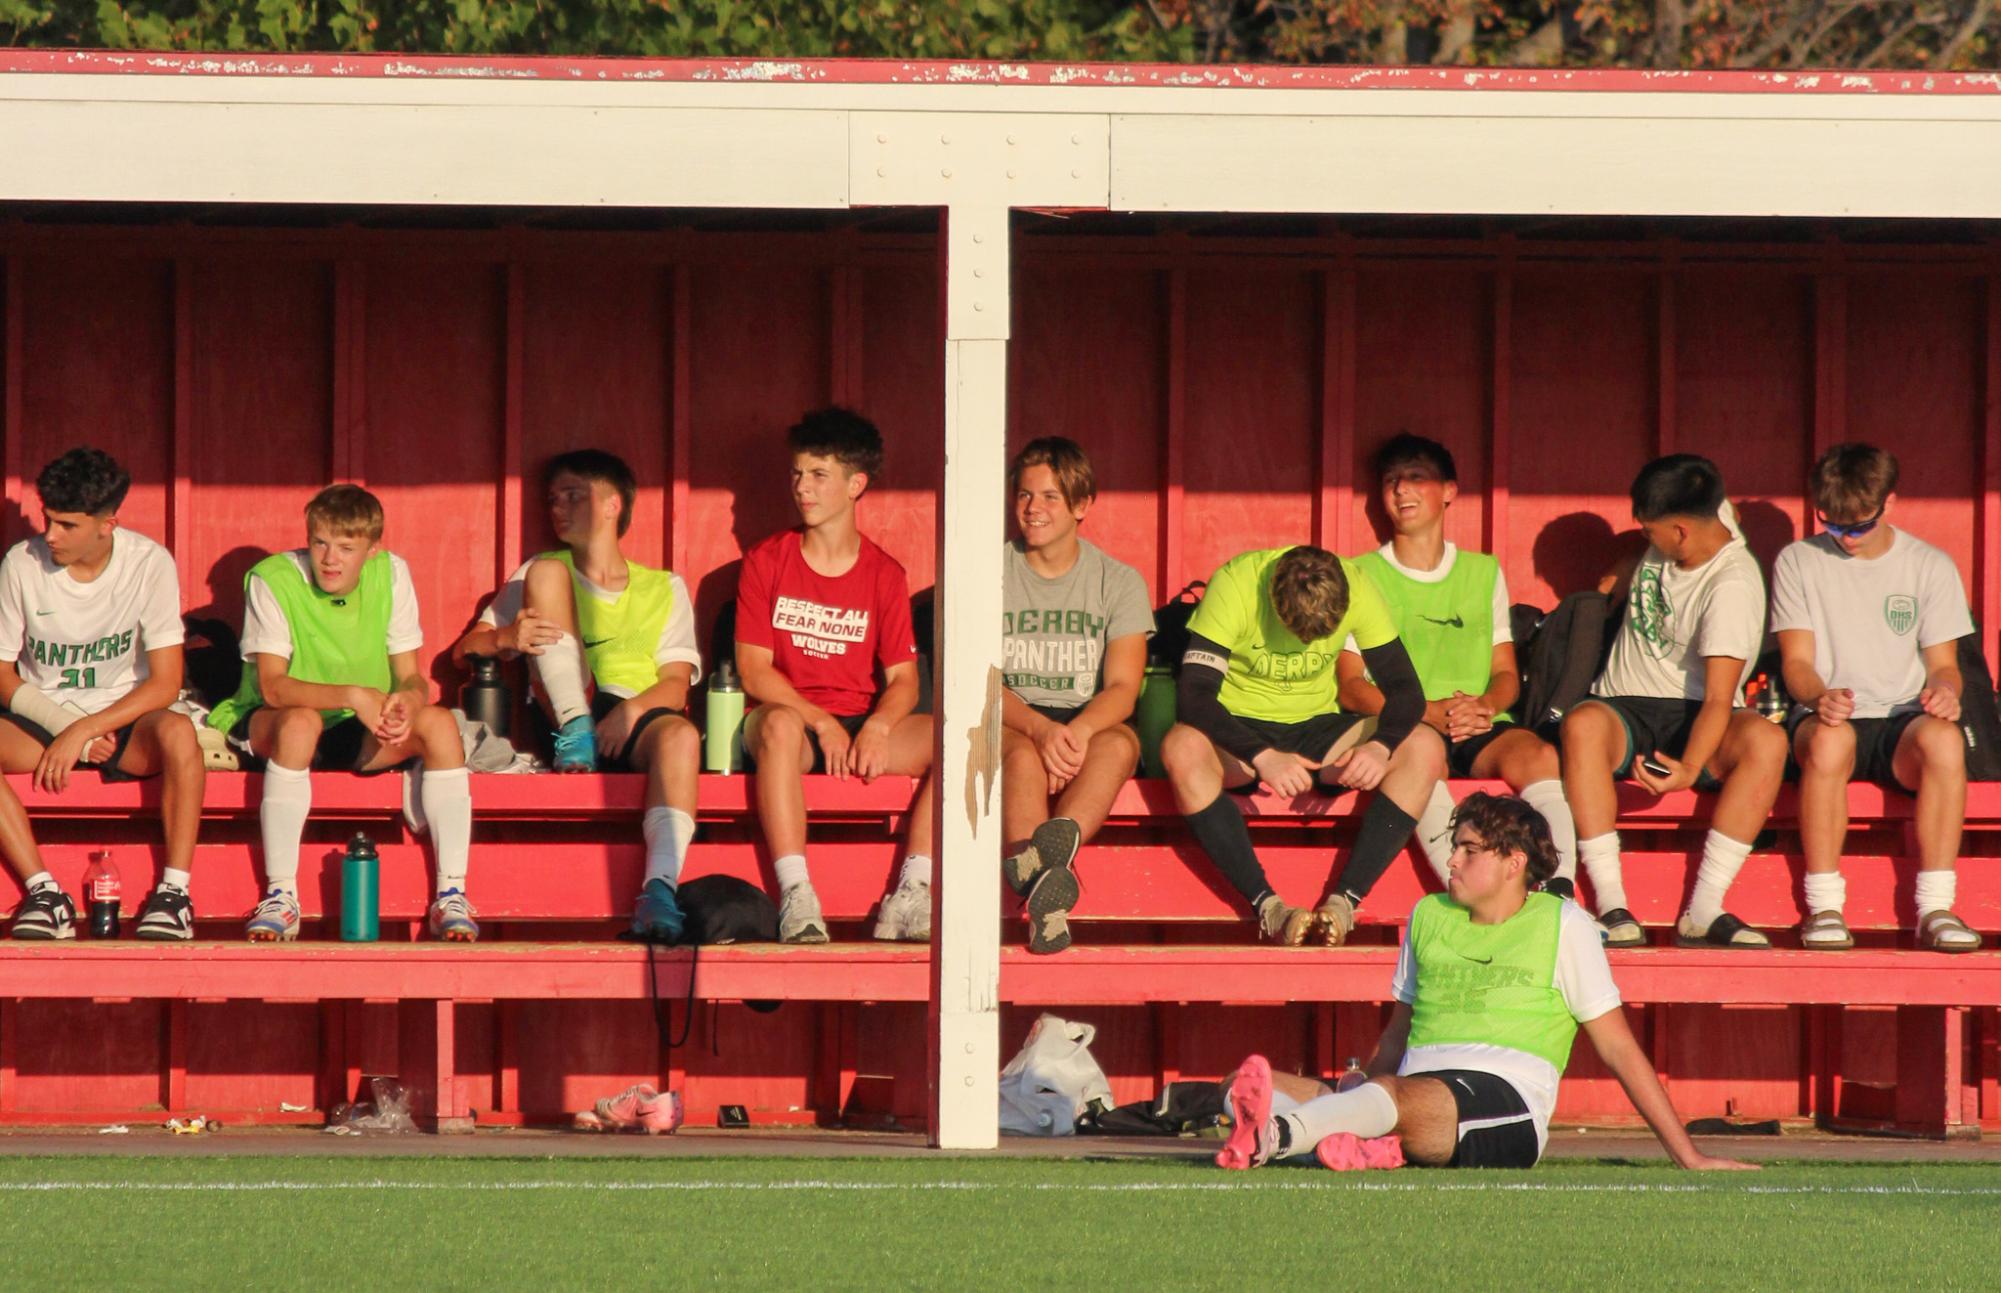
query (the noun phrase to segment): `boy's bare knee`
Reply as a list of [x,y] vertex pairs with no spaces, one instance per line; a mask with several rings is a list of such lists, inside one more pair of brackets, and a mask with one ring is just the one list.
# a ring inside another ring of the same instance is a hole
[[1798,744],[1799,762],[1804,770],[1819,773],[1842,772],[1852,767],[1855,754],[1855,739],[1853,728],[1847,724],[1831,727],[1809,719],[1810,724]]
[[1163,737],[1161,748],[1162,763],[1171,778],[1179,778],[1197,773],[1207,761],[1215,759],[1213,746],[1204,734],[1189,725],[1175,724]]
[[762,708],[752,736],[753,756],[762,764],[775,757],[797,756],[806,731],[802,715],[788,706],[779,705]]

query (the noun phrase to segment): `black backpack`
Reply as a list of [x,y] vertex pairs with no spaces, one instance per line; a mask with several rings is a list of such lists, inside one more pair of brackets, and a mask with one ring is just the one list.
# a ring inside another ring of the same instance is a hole
[[726,875],[711,875],[692,879],[679,886],[677,896],[686,918],[682,945],[711,945],[750,942],[775,942],[778,938],[778,910],[764,890],[739,878]]
[[1148,643],[1147,662],[1148,667],[1166,667],[1178,673],[1180,663],[1189,643],[1189,621],[1206,591],[1206,580],[1194,580],[1154,611],[1155,633]]
[[1957,641],[1957,662],[1962,676],[1961,713],[1960,723],[1966,742],[1966,772],[1969,781],[2001,781],[2001,708],[1997,708],[1997,700],[1993,681],[1981,647],[1982,635],[1976,623],[1975,631]]
[[1589,694],[1590,686],[1602,670],[1619,627],[1617,609],[1607,593],[1587,589],[1565,597],[1540,623],[1527,642],[1518,644],[1518,657],[1524,676],[1520,722],[1534,731],[1553,725]]
[[236,634],[223,620],[194,616],[183,616],[185,686],[194,691],[204,704],[212,708],[235,695],[240,686],[245,668]]

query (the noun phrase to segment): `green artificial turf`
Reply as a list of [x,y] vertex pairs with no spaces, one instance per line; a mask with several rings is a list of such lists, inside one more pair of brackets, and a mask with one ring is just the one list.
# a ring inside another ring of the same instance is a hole
[[1306,1283],[1358,1288],[1991,1288],[2001,1232],[2001,1171],[1991,1165],[1784,1164],[1753,1174],[1693,1176],[1663,1166],[1563,1161],[1525,1173],[1418,1171],[1345,1175],[1294,1167],[1226,1174],[1198,1161],[690,1158],[612,1159],[0,1158],[0,1200],[12,1239],[4,1258],[9,1288],[246,1287],[257,1289],[741,1287],[828,1288],[1264,1288]]

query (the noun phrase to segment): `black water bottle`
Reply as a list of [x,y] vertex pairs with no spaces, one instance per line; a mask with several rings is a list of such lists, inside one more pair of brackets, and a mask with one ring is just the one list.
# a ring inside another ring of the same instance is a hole
[[496,735],[506,738],[509,734],[512,705],[510,692],[501,677],[499,661],[495,657],[475,655],[469,657],[473,675],[461,692],[462,707],[468,719],[483,723]]

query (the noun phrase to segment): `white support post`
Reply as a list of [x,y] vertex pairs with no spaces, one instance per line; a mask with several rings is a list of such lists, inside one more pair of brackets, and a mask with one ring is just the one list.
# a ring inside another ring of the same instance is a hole
[[932,1144],[941,1148],[994,1148],[998,1142],[998,1075],[1001,642],[1005,497],[1009,212],[1004,203],[947,209],[946,439],[939,524],[936,715],[937,847],[931,998]]

